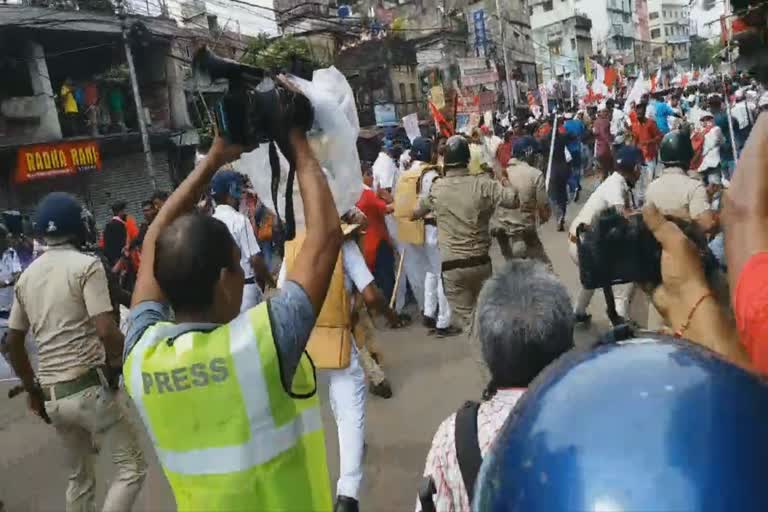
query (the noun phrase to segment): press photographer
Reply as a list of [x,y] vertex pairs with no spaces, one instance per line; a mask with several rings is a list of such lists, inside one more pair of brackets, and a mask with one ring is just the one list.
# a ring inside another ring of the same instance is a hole
[[[261,111],[265,97],[247,86],[239,89],[218,108],[218,120],[229,120],[223,135],[216,137],[209,153],[171,195],[147,231],[125,344],[125,384],[150,434],[180,510],[327,510],[332,503],[313,364],[303,352],[327,291],[342,242],[339,219],[329,185],[305,135],[313,122],[309,101],[278,78],[274,102]],[[277,295],[240,314],[244,280],[240,253],[225,225],[213,218],[190,212],[219,167],[233,160],[263,136],[276,143],[295,169],[303,205],[306,236],[285,283]],[[224,68],[238,81],[242,76],[233,63]],[[250,435],[233,440],[232,431],[223,424]],[[232,105],[240,105],[239,117]],[[171,307],[176,321],[171,323]]]

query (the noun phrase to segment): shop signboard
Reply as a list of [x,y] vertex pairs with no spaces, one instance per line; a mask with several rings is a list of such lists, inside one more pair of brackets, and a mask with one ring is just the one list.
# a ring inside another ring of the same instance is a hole
[[374,115],[377,126],[398,126],[398,120],[394,103],[385,103],[383,104],[376,104],[374,107]]
[[20,147],[17,154],[17,162],[15,178],[15,183],[20,183],[60,176],[76,175],[85,172],[100,171],[102,166],[101,157],[97,141],[77,141],[52,144],[42,144]]

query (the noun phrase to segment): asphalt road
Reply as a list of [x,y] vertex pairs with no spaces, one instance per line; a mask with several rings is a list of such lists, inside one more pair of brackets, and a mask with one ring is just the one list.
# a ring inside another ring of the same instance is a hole
[[[432,437],[439,423],[468,399],[478,399],[487,379],[477,348],[464,336],[442,339],[427,336],[425,328],[412,326],[402,331],[379,331],[379,344],[384,356],[384,368],[393,385],[394,397],[388,400],[369,395],[367,410],[367,446],[361,508],[367,511],[400,511],[413,509],[418,485]],[[5,397],[10,384],[0,384],[0,500],[5,502],[6,512],[43,511],[63,511],[67,475],[63,463],[63,451],[52,428],[44,424],[26,410],[23,397],[8,401]],[[142,440],[150,467],[148,476],[134,510],[141,511],[159,511],[174,510],[174,502],[168,486],[142,430]],[[542,228],[542,239],[557,273],[574,297],[578,290],[578,274],[567,253],[567,239],[551,222]],[[320,384],[331,478],[335,481],[338,472],[338,448],[335,425],[327,403],[327,387]],[[602,294],[597,293],[592,303],[593,323],[589,329],[576,328],[576,346],[585,346],[608,326]],[[97,461],[98,487],[97,503],[101,505],[107,484],[114,471],[106,454],[102,454]],[[494,246],[494,263],[501,264],[501,257]],[[578,211],[577,205],[569,208],[569,220]]]

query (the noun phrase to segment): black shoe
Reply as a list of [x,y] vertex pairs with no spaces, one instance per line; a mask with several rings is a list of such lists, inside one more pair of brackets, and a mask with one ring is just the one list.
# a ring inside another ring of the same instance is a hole
[[458,335],[462,333],[462,329],[458,327],[454,326],[449,326],[445,328],[436,328],[435,333],[438,338],[443,338],[450,337]]
[[559,222],[557,230],[559,232],[564,232],[565,230],[565,220],[563,219],[562,218]]
[[369,388],[370,393],[374,395],[386,399],[392,398],[393,394],[391,386],[388,380],[385,378],[384,380],[377,384],[370,383]]
[[424,316],[423,321],[423,326],[429,329],[435,329],[436,327],[436,319],[432,317],[426,316]]
[[591,322],[592,315],[590,314],[576,314],[575,313],[574,318],[575,323],[579,323],[588,324]]
[[359,506],[357,500],[346,496],[338,496],[336,502],[334,509],[334,512],[359,512]]
[[580,185],[576,190],[573,197],[573,202],[576,203],[578,202],[580,193],[582,189]]

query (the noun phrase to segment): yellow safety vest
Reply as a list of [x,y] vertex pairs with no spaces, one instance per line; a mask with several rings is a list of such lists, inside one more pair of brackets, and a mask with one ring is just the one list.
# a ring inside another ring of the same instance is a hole
[[161,322],[147,329],[126,360],[124,368],[125,385],[148,431],[180,511],[299,511],[332,510],[332,500],[314,368],[306,353],[301,359],[289,392],[284,389],[266,303],[262,303],[234,320],[211,331],[189,331],[168,342],[177,325]]
[[[306,349],[316,367],[323,369],[341,369],[349,366],[351,357],[351,327],[350,300],[344,284],[344,278],[342,254],[339,253],[326,297],[311,334]],[[294,239],[285,243],[285,254],[284,263],[288,272],[292,269],[302,244],[305,238],[305,232],[297,234]]]
[[411,220],[414,211],[418,205],[421,180],[425,173],[431,170],[438,170],[434,165],[425,164],[421,166],[402,173],[398,179],[394,199],[395,208],[393,214],[397,224],[397,237],[399,242],[423,245],[425,240],[424,225],[424,220]]

